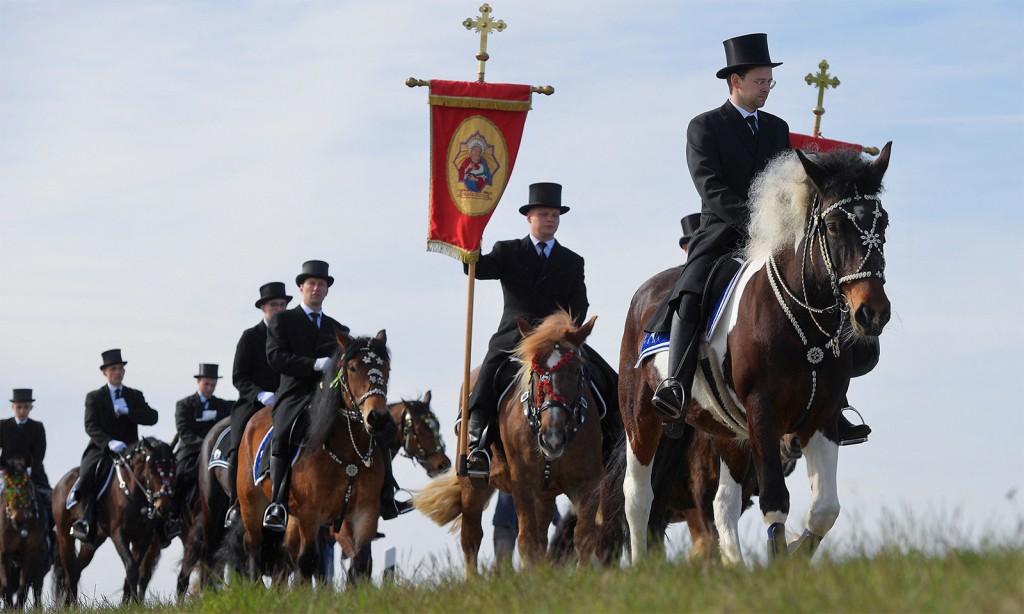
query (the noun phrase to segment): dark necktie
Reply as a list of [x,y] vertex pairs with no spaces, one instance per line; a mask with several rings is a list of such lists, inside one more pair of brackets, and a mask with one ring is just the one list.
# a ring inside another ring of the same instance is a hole
[[115,391],[115,399],[121,399],[122,397],[122,389],[118,387]]
[[547,259],[546,249],[547,245],[545,241],[541,241],[537,243],[538,252],[539,256],[543,259]]
[[754,135],[758,135],[758,129],[756,116],[752,114],[746,117],[746,121],[750,127]]
[[320,314],[316,312],[312,312],[308,315],[310,315],[311,320],[316,327],[319,328],[319,322]]

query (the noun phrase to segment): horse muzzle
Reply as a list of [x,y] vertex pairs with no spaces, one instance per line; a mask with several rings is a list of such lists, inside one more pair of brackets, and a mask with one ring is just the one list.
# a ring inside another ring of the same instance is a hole
[[452,465],[451,460],[444,454],[439,453],[427,456],[421,463],[430,478],[434,478],[450,469]]
[[851,325],[855,333],[861,336],[879,336],[891,317],[891,305],[882,285],[879,281],[873,281],[857,288],[850,293],[849,300],[851,307]]
[[541,409],[543,417],[537,435],[538,446],[546,459],[550,461],[557,459],[563,454],[568,441],[566,425],[569,414],[568,410],[560,404],[546,404]]
[[368,434],[372,436],[377,436],[385,434],[390,430],[394,432],[395,428],[394,423],[385,405],[383,408],[375,408],[365,413],[364,421],[364,425]]

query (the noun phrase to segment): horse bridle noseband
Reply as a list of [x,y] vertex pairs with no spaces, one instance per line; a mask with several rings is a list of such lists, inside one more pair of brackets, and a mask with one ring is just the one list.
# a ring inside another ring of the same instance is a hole
[[141,489],[146,498],[147,504],[141,511],[150,519],[154,518],[156,510],[155,501],[162,497],[173,497],[175,472],[167,468],[166,464],[162,459],[155,462],[155,470],[160,479],[160,488],[154,491],[149,485],[149,472],[144,472],[144,481],[139,479],[135,474],[130,465],[132,458],[140,454],[145,454],[144,465],[148,466],[152,458],[152,451],[147,449],[140,440],[127,454],[114,454],[114,466],[121,492],[131,501],[132,494],[123,475],[122,471],[124,467],[136,486]]
[[[445,453],[445,445],[440,434],[439,422],[432,412],[425,410],[426,415],[414,415],[407,403],[400,420],[404,433],[400,450],[402,454],[426,468],[427,457]],[[420,442],[415,426],[417,421],[422,423],[430,429],[434,436],[435,442],[435,447],[429,450]],[[418,451],[414,453],[409,451],[414,444]]]
[[[375,396],[383,397],[386,402],[387,384],[385,374],[380,368],[372,366],[367,372],[372,387],[357,399],[349,386],[346,363],[361,353],[365,354],[361,359],[364,364],[382,366],[386,361],[374,351],[372,339],[365,344],[346,351],[337,363],[338,372],[329,387],[339,387],[342,392],[342,406],[337,410],[345,417],[353,450],[366,468],[371,467],[375,438],[371,436],[368,448],[365,454],[359,451],[352,427],[353,422],[363,422],[363,417],[360,408],[365,401]],[[328,448],[325,441],[323,448],[335,462],[345,466],[347,472],[351,472],[350,467],[357,467],[346,462],[338,457]]]
[[[568,443],[584,423],[588,404],[586,399],[587,379],[585,368],[582,364],[578,374],[579,396],[571,403],[555,390],[553,382],[555,374],[568,364],[576,355],[575,350],[567,350],[552,368],[541,367],[535,354],[531,362],[530,373],[527,389],[523,391],[520,400],[524,405],[524,411],[529,425],[535,434],[539,431],[541,424],[541,415],[555,405],[559,405],[569,410],[572,417],[572,427],[566,434]],[[544,402],[539,407],[534,393],[535,389],[539,395],[547,392]],[[556,344],[553,351],[561,351],[561,346]]]

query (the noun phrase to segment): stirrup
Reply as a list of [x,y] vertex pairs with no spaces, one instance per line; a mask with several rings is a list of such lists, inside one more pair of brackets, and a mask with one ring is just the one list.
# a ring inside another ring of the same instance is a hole
[[240,516],[240,511],[238,503],[236,502],[231,505],[225,515],[224,524],[224,528],[229,528],[237,522]]
[[[273,501],[266,509],[263,520],[263,528],[277,532],[285,532],[288,522],[288,512],[284,505]],[[282,516],[280,519],[272,518],[272,514]]]
[[[485,449],[479,449],[472,451],[469,455],[469,462],[467,462],[467,474],[470,479],[477,479],[488,480],[489,476],[491,460],[489,452]],[[474,457],[481,458],[477,455],[482,455],[486,463],[485,468],[473,468],[473,461]]]
[[82,519],[74,521],[70,528],[69,534],[76,539],[82,542],[88,542],[89,524],[87,520]]
[[857,424],[850,423],[852,428],[850,429],[851,436],[845,439],[840,439],[839,446],[845,446],[863,443],[868,441],[868,436],[872,430],[866,423],[858,410],[852,406],[848,406],[840,410],[841,414],[848,410],[856,413],[861,423]]
[[[683,406],[686,402],[686,395],[680,382],[674,378],[670,377],[661,382],[655,392],[652,398],[652,404],[655,410],[670,421],[677,421],[683,416]],[[671,395],[671,400],[666,398],[667,395]],[[678,407],[675,403],[679,403]]]

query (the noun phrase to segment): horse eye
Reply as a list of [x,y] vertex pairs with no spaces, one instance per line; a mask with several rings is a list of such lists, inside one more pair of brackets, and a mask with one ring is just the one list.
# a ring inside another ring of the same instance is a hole
[[838,234],[839,230],[837,222],[828,222],[826,225],[828,232],[834,234]]
[[350,365],[349,367],[349,371],[352,373],[356,373],[357,371],[357,367],[354,365]]

